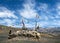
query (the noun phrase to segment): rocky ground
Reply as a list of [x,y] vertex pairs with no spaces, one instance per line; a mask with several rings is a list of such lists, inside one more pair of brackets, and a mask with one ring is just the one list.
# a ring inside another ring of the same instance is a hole
[[0,34],[0,43],[60,43],[60,39],[58,38],[54,38],[44,37],[44,36],[40,38],[42,39],[39,40],[30,38],[22,37],[17,37],[10,39],[8,39],[8,34],[3,33],[5,34]]
[[[1,30],[0,31],[0,43],[60,43],[60,36],[55,37],[50,34],[45,33],[47,34],[41,33],[41,38],[39,40],[31,38],[21,37],[17,37],[10,39],[8,39],[8,33],[10,29],[11,29],[13,28],[8,29],[10,28],[8,27],[9,28],[5,27]],[[12,30],[17,31],[15,29]],[[18,28],[17,30],[19,30]],[[2,27],[2,26],[1,25],[1,27]]]

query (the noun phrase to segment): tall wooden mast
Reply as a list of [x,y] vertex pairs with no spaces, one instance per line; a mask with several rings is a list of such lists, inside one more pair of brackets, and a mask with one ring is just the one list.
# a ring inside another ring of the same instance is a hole
[[23,30],[27,30],[27,28],[25,26],[24,19],[22,19],[22,28]]
[[22,18],[22,23],[23,27],[25,27],[24,20]]
[[22,29],[24,29],[25,28],[24,19],[22,17]]
[[36,31],[38,26],[39,28],[37,21],[39,19],[39,15],[36,15],[35,24],[35,29]]

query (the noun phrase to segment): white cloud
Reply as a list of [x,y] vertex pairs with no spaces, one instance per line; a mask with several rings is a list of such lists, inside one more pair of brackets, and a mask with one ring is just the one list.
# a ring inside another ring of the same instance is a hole
[[25,25],[26,27],[30,27],[31,28],[35,26],[35,25],[31,23],[30,25],[30,23],[26,23]]
[[41,27],[55,27],[56,25],[56,27],[59,26],[60,26],[60,20],[55,20],[53,21],[44,21],[38,22],[38,25]]
[[[40,17],[40,19],[43,19],[44,21],[38,23],[38,24],[40,27],[45,27],[46,26],[46,27],[50,27],[50,26],[60,26],[60,20],[58,18],[60,18],[60,5],[57,6],[57,8],[55,8],[54,7],[50,10],[50,9],[48,9],[48,5],[47,4],[41,4],[41,6],[40,7],[38,7],[38,10],[40,10],[42,13],[41,13],[42,16]],[[26,7],[26,9],[29,9]],[[51,21],[51,20],[53,20]],[[56,7],[56,6],[55,6]],[[29,8],[30,9],[30,8]],[[57,12],[57,13],[56,13]],[[56,18],[57,18],[57,19]],[[48,20],[48,21],[47,21]],[[28,24],[27,25],[28,25]]]
[[27,2],[23,4],[23,7],[25,7],[21,10],[19,10],[20,15],[24,17],[25,18],[31,19],[32,18],[36,18],[34,17],[38,14],[34,8],[34,3],[32,3],[32,0],[28,0]]
[[58,15],[56,15],[55,18],[60,18],[60,16]]
[[19,18],[15,15],[14,14],[15,12],[8,9],[4,7],[0,7],[0,18],[4,18],[2,17],[8,18],[6,17],[13,18],[17,18],[15,19]]
[[42,22],[38,22],[38,24],[40,27],[44,27],[48,25],[48,22],[46,21],[40,21]]
[[44,16],[44,19],[47,20],[49,19],[48,16]]
[[56,11],[59,16],[60,14],[60,3],[57,3],[56,6]]
[[56,4],[57,10],[60,10],[60,3],[58,3]]
[[[39,9],[41,15],[42,15],[41,19],[42,17],[42,20],[51,20],[49,19],[53,20],[57,18],[60,18],[60,3],[55,6],[57,8],[52,7],[54,8],[49,9],[49,5],[45,3],[40,3],[40,6],[38,6],[38,11]],[[56,12],[57,12],[57,13],[56,14]]]
[[48,17],[50,14],[50,12],[48,8],[48,4],[44,3],[40,3],[40,4],[37,8],[40,12],[40,16],[41,20],[49,20],[49,17]]
[[54,20],[56,21],[52,22],[52,25],[60,27],[60,20]]
[[2,20],[3,24],[7,24],[5,25],[10,26],[14,25],[15,21],[15,20],[8,19],[4,19]]
[[[39,9],[40,13],[42,16],[41,15],[42,20],[48,20],[52,19],[53,20],[57,18],[60,18],[60,5],[59,3],[56,7],[55,5],[56,8],[52,7],[54,8],[49,9],[49,5],[45,3],[40,3],[40,6],[38,6],[38,11]],[[56,14],[56,12],[57,12],[57,13]]]
[[[1,19],[0,20],[0,24],[8,26],[12,26],[16,24],[16,20],[19,18],[15,15],[15,11],[12,11],[6,8],[7,7],[1,7],[0,5],[0,18],[3,18]],[[13,17],[15,19],[12,19]],[[11,19],[9,19],[10,17]]]
[[60,10],[56,10],[58,15],[60,15]]
[[38,10],[45,11],[47,11],[48,7],[48,4],[44,3],[40,3],[40,6],[38,6]]
[[[40,18],[38,19],[43,20],[38,22],[38,24],[40,27],[44,27],[47,26],[48,27],[48,26],[57,26],[57,25],[60,26],[60,21],[55,18],[60,18],[60,4],[56,6],[56,9],[54,8],[54,9],[51,9],[52,10],[48,9],[48,4],[45,4],[45,3],[41,3],[40,6],[38,7],[38,10],[40,10],[41,12]],[[30,0],[26,1],[26,3],[23,4],[23,9],[21,9],[17,11],[19,12],[20,16],[22,16],[23,18],[25,18],[24,21],[25,22],[25,25],[26,27],[34,27],[35,26],[35,22],[27,23],[28,21],[27,19],[32,19],[33,20],[33,18],[35,18],[37,14],[38,15],[37,10],[34,9],[35,6],[35,3],[32,3],[32,0],[30,1]],[[9,17],[9,18],[18,18],[16,15],[14,15],[15,12],[14,11],[12,11],[4,7],[0,7],[0,18],[2,18],[5,17],[6,18]],[[0,20],[0,24],[7,24],[7,26],[12,26],[12,27],[22,27],[22,24],[18,24],[18,25],[16,25],[16,20],[14,19],[13,21],[12,19],[3,19],[3,20]],[[56,10],[57,14],[55,14],[55,10]],[[22,20],[20,19],[20,21]],[[53,20],[51,21],[51,19]],[[26,19],[26,18],[28,18]],[[50,21],[49,21],[50,20]],[[13,26],[14,25],[14,26]]]

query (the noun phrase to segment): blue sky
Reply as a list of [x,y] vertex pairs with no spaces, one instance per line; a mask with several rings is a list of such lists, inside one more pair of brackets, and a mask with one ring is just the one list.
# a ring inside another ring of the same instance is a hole
[[[0,25],[3,25],[15,27],[22,27],[22,22],[21,22],[23,18],[24,20],[25,26],[28,27],[34,27],[35,25],[35,20],[37,20],[39,26],[42,27],[60,27],[60,0],[0,0]],[[39,17],[39,19],[36,18],[36,15],[40,16]]]

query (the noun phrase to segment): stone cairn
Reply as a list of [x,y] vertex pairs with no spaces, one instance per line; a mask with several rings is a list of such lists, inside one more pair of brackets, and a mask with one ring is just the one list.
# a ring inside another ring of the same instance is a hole
[[11,30],[10,29],[10,32],[8,33],[10,33],[8,37],[8,39],[11,39],[17,37],[25,37],[29,38],[40,39],[41,37],[40,33],[36,31],[32,30],[33,31],[29,30],[19,30],[15,32],[11,33],[10,34]]

